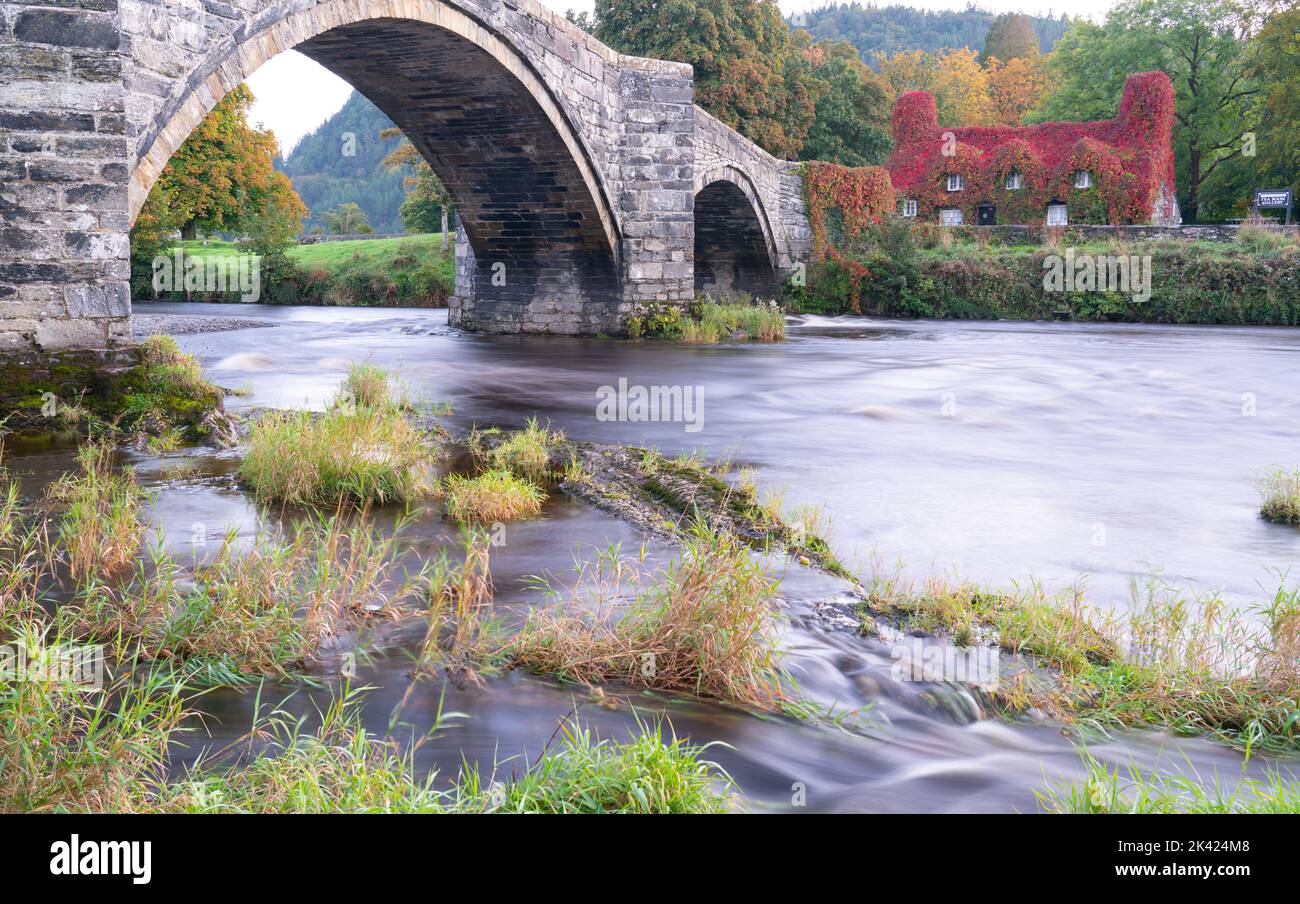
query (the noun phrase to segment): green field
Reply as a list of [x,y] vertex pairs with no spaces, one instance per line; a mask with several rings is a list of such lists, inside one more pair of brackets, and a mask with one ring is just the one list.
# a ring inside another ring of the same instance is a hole
[[[339,272],[360,260],[370,264],[391,264],[400,251],[413,251],[421,257],[436,259],[442,257],[440,232],[402,237],[325,242],[295,246],[288,251],[289,258],[305,268],[320,266]],[[200,257],[233,255],[241,253],[237,242],[214,240],[189,240],[177,242],[175,247],[181,247],[186,255]],[[454,245],[454,237],[447,252],[450,258]]]
[[[261,301],[265,303],[382,306],[442,306],[454,288],[454,244],[450,244],[446,255],[442,251],[441,233],[397,237],[326,242],[294,246],[287,251],[287,258],[297,266],[264,282]],[[236,255],[242,253],[237,243],[217,240],[191,240],[176,243],[187,256],[203,258]]]

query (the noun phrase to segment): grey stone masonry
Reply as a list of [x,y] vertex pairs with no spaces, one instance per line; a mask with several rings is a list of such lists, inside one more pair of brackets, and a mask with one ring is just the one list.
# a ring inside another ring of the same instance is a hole
[[44,4],[0,0],[0,351],[115,346],[130,341],[129,228],[169,158],[212,107],[270,57],[293,47],[348,80],[399,125],[446,184],[459,213],[453,324],[496,332],[618,333],[633,305],[648,302],[685,303],[704,286],[766,290],[788,274],[807,251],[808,232],[795,165],[777,160],[694,106],[690,66],[617,54],[534,0],[45,0]]

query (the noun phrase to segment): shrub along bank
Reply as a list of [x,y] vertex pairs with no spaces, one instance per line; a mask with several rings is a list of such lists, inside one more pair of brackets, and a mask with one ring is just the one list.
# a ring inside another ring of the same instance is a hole
[[[1171,323],[1300,325],[1300,239],[1275,233],[1268,242],[1247,234],[1236,242],[1169,240],[1097,240],[1072,243],[1064,237],[1048,235],[1041,245],[998,245],[979,240],[978,231],[955,231],[925,224],[909,225],[894,220],[870,228],[836,256],[828,256],[810,268],[805,286],[789,288],[789,301],[796,310],[812,313],[963,319],[1059,319]],[[1122,261],[1130,282],[1121,284],[1109,272]],[[1075,274],[1053,284],[1054,275]]]

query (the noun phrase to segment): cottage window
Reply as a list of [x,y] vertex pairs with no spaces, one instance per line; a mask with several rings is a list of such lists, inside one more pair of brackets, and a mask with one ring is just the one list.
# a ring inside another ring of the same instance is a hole
[[960,191],[964,189],[964,179],[961,173],[952,173],[947,175],[947,190],[951,192]]
[[1086,189],[1092,187],[1092,174],[1088,171],[1084,170],[1076,171],[1075,180],[1075,189]]
[[961,225],[963,222],[963,216],[962,211],[958,208],[943,208],[940,212],[940,218],[941,224],[950,226]]
[[901,215],[904,217],[915,217],[917,214],[918,205],[916,200],[903,200],[901,203]]
[[1005,186],[1007,190],[1020,190],[1023,185],[1023,177],[1021,173],[1017,171],[1013,171],[1007,175]]
[[1064,226],[1068,225],[1068,218],[1066,205],[1062,204],[1050,204],[1047,209],[1046,225],[1051,226]]

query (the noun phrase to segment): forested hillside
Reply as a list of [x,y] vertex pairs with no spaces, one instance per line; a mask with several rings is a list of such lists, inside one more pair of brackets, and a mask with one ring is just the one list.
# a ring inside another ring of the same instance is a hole
[[355,202],[363,209],[371,226],[377,233],[398,233],[404,231],[398,211],[404,197],[403,174],[381,164],[382,158],[400,142],[400,138],[380,139],[380,131],[393,125],[386,115],[355,90],[342,108],[313,132],[303,138],[280,166],[292,181],[299,195],[311,210],[311,218],[304,224],[307,230],[324,225],[321,214],[345,202]]
[[[997,14],[971,6],[961,11],[927,11],[899,5],[880,6],[855,4],[837,4],[804,14],[792,24],[800,24],[817,39],[845,39],[857,48],[865,61],[874,66],[873,52],[889,53],[904,50],[938,51],[947,48],[969,48],[981,52],[989,26]],[[1044,53],[1049,52],[1069,25],[1063,13],[1059,18],[1030,17]]]

